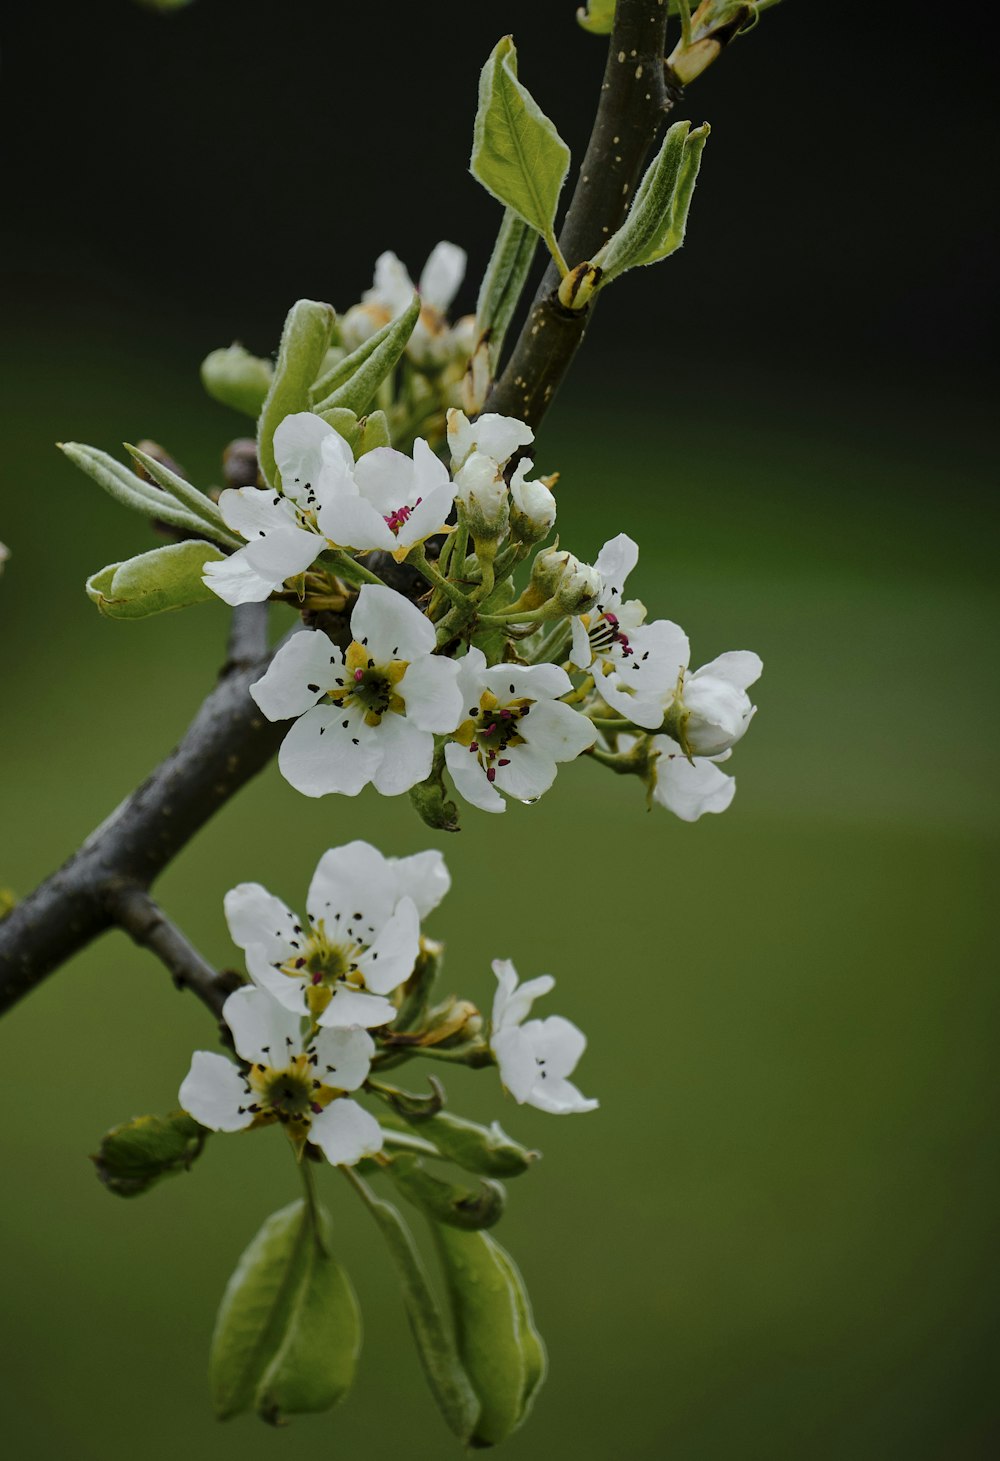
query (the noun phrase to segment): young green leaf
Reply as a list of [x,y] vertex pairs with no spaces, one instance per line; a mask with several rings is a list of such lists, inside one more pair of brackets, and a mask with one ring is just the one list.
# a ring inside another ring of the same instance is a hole
[[61,451],[99,486],[123,505],[146,516],[183,531],[197,534],[233,548],[242,546],[241,541],[228,532],[221,524],[217,525],[179,505],[156,487],[140,478],[117,460],[101,450],[84,444],[68,442],[58,444]]
[[503,1214],[506,1194],[501,1184],[489,1179],[481,1179],[478,1192],[460,1187],[431,1173],[418,1156],[402,1153],[394,1158],[388,1169],[388,1174],[404,1197],[435,1221],[464,1229],[475,1230],[493,1226]]
[[470,169],[480,183],[544,239],[563,273],[566,269],[555,238],[554,226],[558,200],[570,164],[570,151],[552,123],[517,78],[517,55],[511,35],[505,37],[496,45],[481,74]]
[[502,1442],[523,1423],[545,1374],[545,1350],[532,1316],[526,1289],[511,1256],[489,1234],[434,1224],[433,1230],[440,1254],[451,1302],[459,1354],[482,1406],[472,1444],[485,1447]]
[[495,373],[506,334],[531,269],[537,245],[537,234],[509,207],[504,213],[496,241],[480,287],[476,309],[477,337],[486,339],[491,373]]
[[400,1213],[393,1205],[377,1198],[361,1177],[350,1168],[344,1168],[345,1173],[368,1207],[381,1231],[400,1278],[405,1309],[424,1372],[435,1400],[448,1426],[459,1439],[467,1442],[475,1430],[480,1408],[476,1395],[455,1352],[455,1346],[429,1283],[411,1233]]
[[593,263],[601,268],[601,288],[627,270],[653,263],[675,252],[683,243],[687,217],[705,143],[710,131],[707,123],[693,130],[689,121],[678,121],[668,131],[659,152],[642,179],[625,222],[594,257]]
[[203,361],[200,369],[201,381],[207,393],[215,400],[254,419],[259,416],[273,379],[274,369],[270,361],[254,356],[238,343],[212,351]]
[[420,299],[416,294],[406,310],[386,325],[317,381],[310,392],[311,409],[321,415],[335,408],[347,408],[360,415],[374,398],[379,387],[395,368],[403,354],[420,314]]
[[215,595],[202,581],[205,563],[222,561],[224,555],[212,545],[200,540],[190,540],[153,549],[123,562],[109,565],[93,575],[86,581],[86,592],[102,614],[113,619],[138,619],[216,599]]
[[164,1177],[188,1170],[201,1152],[209,1132],[185,1112],[178,1111],[165,1116],[143,1116],[122,1124],[108,1131],[102,1139],[98,1152],[92,1155],[99,1179],[112,1192],[119,1196],[130,1197],[144,1193]]
[[495,1121],[487,1128],[445,1110],[430,1117],[412,1118],[412,1124],[422,1137],[432,1142],[442,1155],[468,1171],[481,1175],[496,1177],[512,1177],[527,1171],[540,1154],[531,1151],[509,1137]]
[[586,0],[588,1],[577,9],[576,18],[579,25],[591,34],[606,35],[611,33],[614,23],[617,0]]
[[350,1390],[362,1341],[358,1304],[346,1273],[330,1255],[331,1220],[324,1209],[318,1209],[316,1229],[306,1203],[300,1200],[269,1217],[242,1256],[223,1297],[213,1337],[210,1360],[210,1383],[217,1416],[224,1420],[253,1408],[266,1419],[275,1423],[282,1415],[326,1410],[337,1404]]
[[222,516],[216,504],[202,492],[157,459],[129,443],[125,443],[125,448],[133,458],[160,487],[171,494],[181,505],[213,525],[223,525]]
[[305,299],[293,305],[286,318],[273,379],[262,408],[258,424],[258,452],[261,470],[266,482],[273,486],[277,485],[278,472],[273,449],[273,436],[285,416],[310,409],[310,389],[322,366],[331,339],[336,315],[331,305]]

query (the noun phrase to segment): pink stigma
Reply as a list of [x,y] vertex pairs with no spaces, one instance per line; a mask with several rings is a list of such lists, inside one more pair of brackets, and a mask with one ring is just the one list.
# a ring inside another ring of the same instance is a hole
[[[406,524],[414,509],[408,505],[403,505],[383,516],[385,522],[394,535],[398,535],[402,527]],[[423,498],[417,498],[414,506],[419,505]]]

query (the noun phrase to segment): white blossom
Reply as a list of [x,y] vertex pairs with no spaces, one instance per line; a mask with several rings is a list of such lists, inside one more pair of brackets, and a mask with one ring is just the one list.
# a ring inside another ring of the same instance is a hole
[[510,517],[512,529],[522,542],[531,543],[541,541],[549,534],[556,520],[556,500],[548,485],[540,480],[527,481],[527,473],[533,469],[533,461],[529,458],[522,458],[512,476],[510,483],[511,510]]
[[452,407],[447,414],[447,439],[452,458],[453,471],[459,471],[475,451],[492,459],[502,472],[518,449],[531,443],[534,439],[532,429],[519,419],[492,413],[483,414],[471,422],[461,410]]
[[231,1132],[280,1122],[297,1146],[311,1141],[336,1165],[351,1165],[381,1149],[383,1136],[377,1120],[345,1094],[361,1087],[368,1075],[375,1046],[368,1032],[355,1026],[320,1030],[307,1040],[303,1036],[301,1019],[261,988],[242,988],[227,997],[222,1016],[231,1030],[236,1052],[248,1065],[245,1073],[223,1055],[198,1050],[178,1094],[182,1108],[210,1130]]
[[480,452],[472,452],[455,475],[455,498],[462,505],[474,537],[502,537],[506,530],[509,510],[508,488],[502,468],[492,457]]
[[363,293],[361,303],[348,310],[340,322],[341,337],[348,350],[355,349],[408,308],[416,291],[421,299],[421,312],[407,346],[407,355],[422,368],[440,366],[462,348],[463,342],[447,325],[447,312],[464,278],[467,259],[465,249],[443,240],[431,252],[422,271],[416,289],[405,266],[393,252],[385,251],[376,261],[373,285]]
[[[719,763],[727,761],[732,753],[729,749],[714,757],[696,756],[689,759],[672,739],[663,735],[650,738],[650,750],[658,754],[651,761],[652,799],[685,822],[694,822],[707,813],[721,813],[729,807],[736,793],[736,778],[719,770]],[[635,743],[635,738],[623,735],[618,738],[618,750],[625,752]]]
[[248,487],[223,491],[218,502],[225,524],[246,539],[248,545],[222,561],[206,563],[203,578],[206,585],[228,604],[263,601],[287,581],[305,572],[329,544],[318,523],[320,509],[331,499],[342,494],[355,495],[353,456],[345,440],[314,413],[302,412],[287,416],[275,430],[273,445],[282,485],[277,490]]
[[693,673],[688,673],[686,657],[666,709],[665,729],[691,757],[716,757],[733,746],[745,733],[756,710],[745,691],[761,676],[763,667],[760,656],[748,651],[731,651],[723,654]]
[[433,625],[410,601],[386,586],[363,585],[351,618],[352,641],[345,654],[321,630],[301,630],[280,648],[262,678],[249,687],[251,695],[269,720],[296,718],[279,751],[279,768],[288,781],[307,796],[320,796],[334,791],[352,797],[370,782],[384,795],[400,794],[429,776],[434,750],[434,734],[454,731],[461,717],[463,699],[458,687],[458,664],[435,654],[436,637]]
[[415,439],[412,458],[389,447],[379,447],[363,455],[355,467],[350,488],[326,499],[318,515],[319,528],[332,543],[359,551],[379,549],[389,552],[400,562],[414,546],[444,529],[454,501],[455,489],[448,472],[423,438]]
[[309,1012],[322,1025],[377,1027],[393,1020],[397,1009],[388,997],[412,974],[420,946],[420,921],[438,905],[451,884],[441,853],[429,851],[401,859],[387,858],[367,842],[358,840],[326,852],[319,862],[308,890],[305,922],[259,883],[242,883],[225,895],[225,913],[233,941],[246,952],[246,967],[254,982],[299,1016]]
[[571,660],[578,668],[593,672],[598,692],[608,705],[640,727],[655,729],[663,724],[665,701],[677,684],[678,675],[689,661],[689,642],[681,627],[665,619],[645,624],[646,607],[637,599],[623,600],[625,582],[638,560],[638,547],[629,536],[622,534],[604,544],[594,566],[601,582],[593,609],[573,618]]
[[500,791],[525,802],[535,801],[554,782],[558,763],[575,759],[595,742],[596,730],[587,718],[558,699],[573,689],[566,671],[552,664],[525,666],[502,664],[489,668],[482,652],[474,646],[458,663],[462,710],[466,716],[445,748],[446,763],[458,792],[474,805],[493,813],[506,810]]
[[599,1101],[586,1098],[569,1079],[586,1047],[586,1037],[573,1023],[560,1016],[550,1016],[545,1019],[528,1019],[534,1000],[550,992],[556,982],[550,975],[544,975],[520,985],[514,964],[508,960],[495,960],[492,965],[498,984],[493,1006],[490,1047],[497,1061],[502,1082],[517,1101],[553,1114],[571,1114],[596,1109]]

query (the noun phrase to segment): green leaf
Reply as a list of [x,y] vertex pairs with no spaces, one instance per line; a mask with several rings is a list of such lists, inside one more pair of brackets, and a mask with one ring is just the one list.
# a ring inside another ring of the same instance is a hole
[[112,1192],[125,1198],[143,1194],[164,1177],[187,1171],[201,1152],[209,1132],[185,1112],[177,1111],[165,1116],[143,1116],[117,1126],[106,1133],[96,1154],[92,1155],[99,1179]]
[[362,419],[359,440],[355,450],[355,455],[357,459],[372,450],[382,447],[390,447],[392,443],[387,414],[381,410],[375,410]]
[[482,1406],[472,1443],[481,1447],[500,1443],[523,1423],[546,1372],[545,1347],[535,1326],[525,1285],[512,1258],[491,1235],[437,1224],[433,1228],[446,1278],[451,1303],[459,1354]]
[[509,207],[505,212],[489,262],[480,287],[476,309],[477,332],[479,339],[486,338],[491,373],[495,374],[505,337],[531,269],[537,245],[537,234]]
[[570,150],[553,125],[517,78],[517,56],[512,37],[506,36],[499,42],[482,70],[470,168],[479,183],[541,236],[561,266],[565,268],[555,240],[554,226],[557,203],[570,164]]
[[310,395],[312,410],[321,415],[335,408],[347,408],[360,415],[372,401],[382,383],[396,367],[412,334],[420,314],[420,299],[416,294],[406,310],[382,328],[315,382]]
[[368,1207],[381,1231],[400,1278],[406,1313],[428,1384],[445,1421],[456,1436],[466,1442],[473,1434],[479,1414],[479,1403],[455,1352],[455,1346],[430,1285],[411,1233],[400,1213],[392,1204],[377,1198],[361,1177],[349,1167],[344,1171]]
[[221,526],[210,523],[204,518],[179,505],[162,491],[142,479],[106,452],[84,444],[69,442],[57,444],[65,456],[119,503],[147,517],[183,531],[194,533],[233,548],[244,546],[241,541]]
[[274,369],[270,361],[254,356],[237,342],[231,346],[212,351],[202,363],[200,370],[201,380],[205,390],[212,398],[229,407],[255,419],[259,416],[273,379]]
[[507,1194],[501,1184],[491,1179],[481,1179],[477,1192],[458,1186],[430,1172],[418,1156],[403,1153],[393,1158],[387,1173],[404,1197],[435,1221],[463,1229],[476,1230],[493,1226],[503,1214]]
[[224,555],[212,545],[196,539],[157,548],[121,563],[111,564],[93,575],[86,581],[86,592],[102,614],[113,619],[139,619],[218,598],[201,580],[206,562],[223,560]]
[[125,448],[133,458],[163,490],[169,492],[180,504],[214,526],[223,526],[223,521],[220,510],[214,502],[202,492],[155,458],[126,442]]
[[330,1254],[331,1220],[323,1208],[317,1210],[318,1232],[305,1202],[300,1200],[269,1217],[242,1256],[223,1296],[213,1337],[210,1360],[210,1383],[217,1416],[223,1420],[253,1408],[266,1419],[275,1423],[282,1415],[327,1410],[340,1402],[353,1383],[361,1341],[361,1322],[357,1301],[346,1273]]
[[688,213],[700,165],[701,155],[710,130],[707,123],[692,131],[690,121],[679,121],[668,130],[659,152],[642,179],[625,222],[595,256],[593,262],[602,269],[601,287],[611,282],[626,270],[651,264],[675,252],[683,243]]
[[329,304],[303,299],[293,305],[286,318],[273,379],[261,411],[258,426],[258,451],[261,470],[267,483],[272,486],[278,485],[279,475],[273,451],[273,437],[278,426],[286,416],[310,409],[310,389],[322,366],[331,339],[336,315]]
[[508,1136],[496,1121],[487,1128],[446,1111],[442,1111],[433,1116],[412,1118],[411,1123],[422,1137],[432,1142],[442,1155],[468,1171],[481,1175],[496,1177],[512,1177],[527,1171],[539,1156]]

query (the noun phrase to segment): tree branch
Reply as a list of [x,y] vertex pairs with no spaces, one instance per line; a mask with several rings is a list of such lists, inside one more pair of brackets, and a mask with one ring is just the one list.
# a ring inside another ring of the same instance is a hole
[[132,937],[137,944],[150,950],[167,967],[179,989],[189,989],[220,1019],[225,998],[242,982],[238,976],[234,979],[218,973],[170,920],[148,892],[136,884],[124,884],[108,894],[107,905],[110,917]]
[[16,906],[0,924],[0,1014],[10,1008],[56,968],[116,921],[115,907],[124,887],[145,889],[221,806],[269,762],[288,727],[265,720],[248,694],[249,685],[261,676],[270,658],[266,643],[267,606],[252,604],[235,609],[227,665],[178,746],[56,873]]
[[[619,0],[595,122],[558,243],[570,268],[590,258],[622,223],[663,117],[680,97],[677,88],[667,83],[664,60],[668,7],[664,0]],[[537,291],[528,316],[505,369],[491,390],[482,410],[517,416],[537,429],[583,339],[592,310],[570,311],[559,303],[556,292],[560,281],[557,269],[551,264]]]

